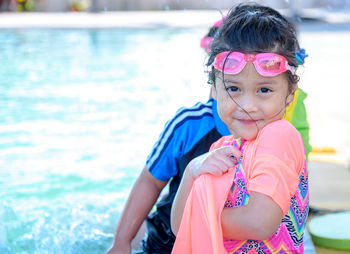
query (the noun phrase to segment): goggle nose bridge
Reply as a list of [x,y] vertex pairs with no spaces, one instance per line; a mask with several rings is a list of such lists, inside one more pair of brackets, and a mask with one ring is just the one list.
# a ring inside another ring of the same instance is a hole
[[245,61],[248,62],[253,62],[255,59],[255,55],[253,54],[248,54],[244,56]]

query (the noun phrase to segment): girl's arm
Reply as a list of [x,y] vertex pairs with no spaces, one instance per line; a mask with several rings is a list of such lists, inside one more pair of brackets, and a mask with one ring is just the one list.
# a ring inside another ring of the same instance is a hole
[[204,173],[208,173],[212,174],[216,176],[221,176],[222,174],[227,173],[228,169],[232,167],[236,164],[237,160],[241,155],[241,152],[237,149],[231,146],[223,147],[218,149],[204,154],[194,159],[188,164],[186,168],[179,187],[174,200],[171,211],[171,227],[174,234],[177,235],[178,230],[180,226],[181,221],[183,212],[185,207],[186,201],[191,189],[194,181],[198,176]]
[[243,240],[249,239],[260,240],[265,240],[272,236],[277,230],[284,216],[282,210],[277,203],[276,203],[269,197],[263,194],[256,192],[252,192],[247,205],[241,207],[231,208],[224,208],[221,216],[222,222],[223,236],[228,239]]
[[191,174],[192,174],[191,170],[189,168],[189,164],[186,168],[184,173],[180,184],[171,208],[171,228],[175,236],[176,235],[177,235],[180,225],[186,201],[191,189],[193,184],[194,178]]
[[248,239],[261,240],[268,239],[276,232],[285,214],[287,213],[290,206],[290,198],[294,195],[299,183],[299,177],[304,167],[305,159],[305,155],[301,136],[291,124],[284,120],[280,120],[269,124],[263,128],[255,142],[257,148],[254,153],[254,159],[245,161],[248,170],[250,168],[248,188],[251,194],[247,205],[242,207],[232,208],[224,208],[221,215],[223,234],[227,239],[244,240]]

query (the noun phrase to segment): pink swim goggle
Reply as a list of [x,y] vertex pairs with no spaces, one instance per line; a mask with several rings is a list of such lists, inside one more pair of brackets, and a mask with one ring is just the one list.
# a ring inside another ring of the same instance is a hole
[[246,54],[239,52],[224,51],[216,55],[214,63],[214,68],[226,74],[237,74],[241,72],[244,68],[247,62],[252,62],[254,65],[257,72],[261,75],[265,77],[271,77],[276,76],[288,70],[294,74],[296,68],[292,66],[288,65],[286,58],[280,55],[272,53]]
[[207,37],[203,37],[200,42],[200,47],[204,49],[205,51],[209,53],[210,51],[211,53],[211,49],[210,49],[212,41],[213,41],[213,37],[205,36]]

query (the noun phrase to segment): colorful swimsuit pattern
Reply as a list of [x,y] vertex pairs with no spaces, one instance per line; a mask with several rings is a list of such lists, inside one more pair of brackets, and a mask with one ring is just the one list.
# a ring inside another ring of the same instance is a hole
[[[295,193],[291,200],[291,204],[289,209],[282,221],[279,228],[273,236],[266,240],[262,241],[249,240],[241,241],[226,239],[224,237],[224,246],[228,253],[260,253],[304,253],[303,240],[304,230],[308,212],[309,201],[308,186],[308,179],[306,161],[305,161],[303,171],[299,178],[299,184]],[[242,165],[242,157],[240,161],[237,165],[233,183],[224,206],[227,207],[239,207],[247,204],[250,196],[247,190],[247,185],[248,181]],[[224,142],[222,146],[226,146],[233,145],[240,149],[243,155],[245,141],[236,140],[232,142]]]

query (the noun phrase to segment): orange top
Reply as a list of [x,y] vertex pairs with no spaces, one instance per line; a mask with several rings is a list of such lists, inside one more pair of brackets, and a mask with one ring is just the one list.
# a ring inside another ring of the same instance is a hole
[[[300,135],[292,125],[283,119],[272,123],[264,127],[259,133],[255,140],[246,142],[243,157],[243,165],[248,181],[248,192],[255,191],[266,195],[272,198],[281,208],[284,214],[287,212],[290,206],[290,200],[296,191],[299,180],[298,177],[303,169],[305,157],[303,145]],[[233,167],[227,173],[220,177],[216,177],[209,174],[204,174],[197,178],[194,183],[186,203],[179,230],[172,253],[217,253],[219,254],[227,252],[223,244],[223,238],[221,224],[221,214],[230,188],[232,184],[235,172]],[[226,141],[234,140],[232,136],[228,136],[222,138],[212,145],[211,150],[220,147]]]
[[[242,165],[248,180],[248,184],[247,189],[250,194],[253,191],[263,194],[272,198],[280,207],[285,215],[290,207],[290,199],[295,193],[296,188],[299,182],[299,176],[303,169],[305,156],[303,143],[300,135],[290,123],[284,120],[279,120],[269,124],[262,129],[255,140],[246,142]],[[232,136],[225,136],[213,144],[210,150],[218,149],[223,144],[234,140]]]

